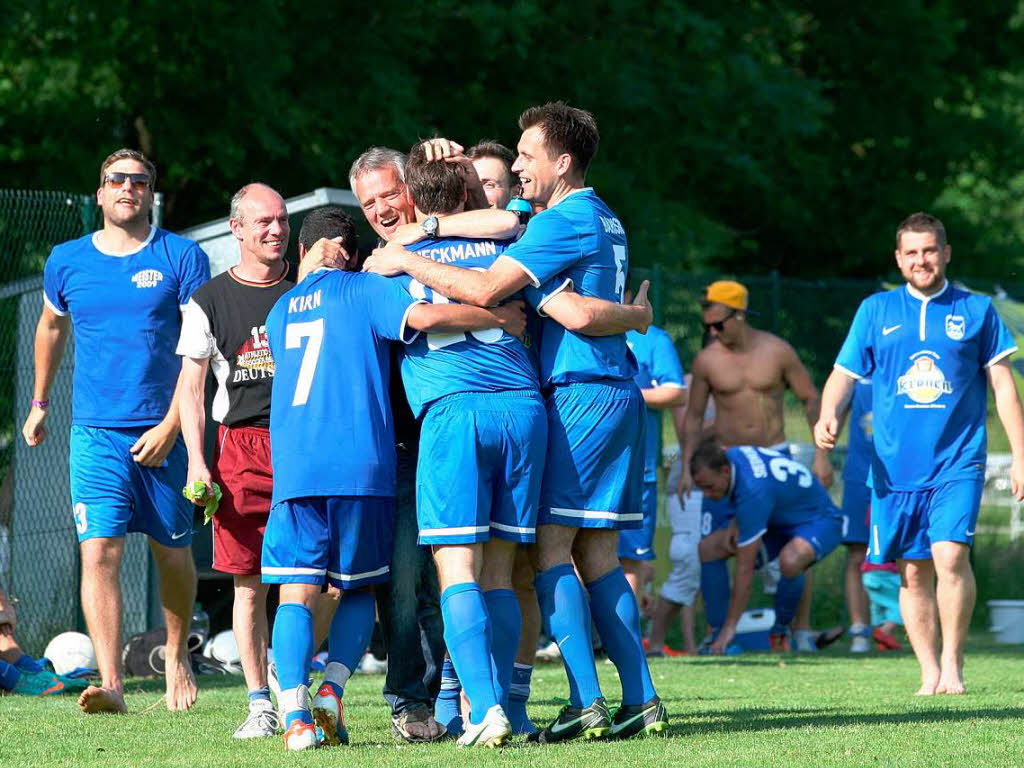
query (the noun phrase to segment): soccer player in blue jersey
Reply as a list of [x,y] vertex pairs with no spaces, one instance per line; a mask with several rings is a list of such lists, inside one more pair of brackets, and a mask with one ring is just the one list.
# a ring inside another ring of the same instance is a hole
[[1024,499],[1024,421],[1008,358],[1017,348],[989,298],[950,285],[945,275],[952,254],[942,222],[926,213],[914,213],[897,227],[895,258],[907,285],[868,297],[861,303],[825,388],[820,419],[814,430],[818,447],[833,449],[838,431],[838,415],[849,400],[856,380],[871,377],[874,449],[870,470],[872,493],[868,559],[875,564],[898,560],[902,578],[900,609],[923,677],[919,695],[964,693],[963,656],[967,632],[976,597],[976,586],[969,559],[978,517],[986,464],[986,378],[993,389],[998,416],[1008,437],[1013,459],[1010,474],[1012,492],[1018,500]]
[[181,325],[181,311],[194,291],[210,278],[208,260],[196,244],[149,224],[156,176],[154,166],[138,151],[123,149],[112,153],[101,166],[97,201],[103,213],[103,229],[54,248],[44,267],[44,307],[36,330],[33,402],[22,431],[30,447],[45,440],[49,394],[73,320],[76,338],[70,467],[72,502],[82,561],[81,602],[101,673],[102,686],[87,688],[78,701],[84,712],[124,712],[121,650],[122,603],[119,579],[126,532],[147,533],[158,570],[167,632],[167,709],[186,710],[195,702],[197,689],[185,645],[197,582],[191,553],[192,507],[182,496],[188,458],[180,436],[176,391],[181,365],[174,352]]
[[[327,745],[348,742],[341,703],[344,685],[365,651],[373,628],[374,602],[368,587],[389,579],[396,468],[393,418],[388,395],[390,341],[413,342],[418,332],[448,333],[506,327],[519,334],[525,324],[518,306],[493,311],[460,305],[430,305],[412,298],[398,283],[367,274],[321,268],[279,299],[267,318],[267,334],[275,366],[270,423],[274,483],[272,508],[265,534],[261,566],[263,582],[280,584],[280,603],[272,634],[281,693],[278,704],[286,719],[285,745],[291,750],[309,749],[318,746],[314,717]],[[313,642],[312,610],[325,581],[344,590],[329,632],[329,655],[325,677],[309,711],[307,670]]]
[[[561,648],[570,683],[570,702],[551,725],[530,737],[540,743],[570,738],[664,732],[668,719],[651,680],[640,637],[637,603],[617,559],[618,529],[641,526],[640,502],[642,483],[643,402],[634,381],[636,366],[623,334],[633,328],[646,329],[652,317],[642,290],[635,306],[622,305],[628,263],[625,230],[617,217],[584,182],[585,171],[598,146],[598,130],[591,114],[558,102],[527,109],[520,118],[521,137],[515,166],[527,201],[544,204],[545,210],[532,218],[523,236],[485,271],[473,271],[435,262],[392,245],[371,255],[366,268],[390,274],[404,272],[448,297],[486,307],[528,286],[527,297],[545,318],[540,348],[541,384],[547,394],[548,444],[536,546],[537,589],[541,610]],[[612,723],[596,674],[590,635],[591,610],[608,655],[620,672],[623,702]],[[438,222],[437,236],[463,232],[455,216]],[[573,559],[588,587],[590,605],[573,568]],[[518,231],[518,218],[510,212],[489,211],[511,217],[510,234]],[[540,290],[554,279],[555,293]],[[576,293],[564,291],[570,280]]]
[[[661,460],[662,442],[662,414],[665,410],[686,407],[686,386],[681,364],[671,337],[662,329],[652,325],[642,334],[634,330],[627,332],[627,344],[637,360],[638,372],[635,378],[645,404],[646,433],[644,449],[644,468],[642,502],[643,524],[641,528],[620,531],[618,547],[618,557],[638,603],[642,603],[646,585],[654,574],[649,562],[655,560],[654,543],[654,532],[657,514],[657,469]],[[627,290],[626,301],[632,301],[632,292]]]
[[846,458],[843,469],[843,493],[842,506],[843,524],[842,543],[847,547],[847,558],[844,578],[847,609],[850,620],[849,635],[851,639],[850,650],[855,653],[864,653],[870,650],[869,599],[862,582],[861,567],[866,557],[868,537],[867,513],[871,500],[867,479],[873,451],[872,438],[871,380],[857,381],[852,398],[849,417],[849,433]]
[[[405,347],[401,374],[413,411],[422,423],[420,460],[417,470],[417,512],[420,544],[432,546],[442,592],[441,605],[448,651],[472,706],[459,745],[499,746],[512,731],[505,711],[521,627],[521,616],[510,578],[518,544],[533,542],[547,437],[547,423],[533,359],[521,341],[498,329],[467,334],[426,334]],[[405,170],[408,192],[420,221],[459,212],[467,199],[462,165],[428,161],[420,142],[410,150]],[[411,247],[427,258],[468,268],[488,268],[507,247],[507,241],[447,237],[422,241]],[[403,274],[397,278],[413,296],[446,305],[450,300]]]
[[742,445],[725,450],[711,438],[697,446],[690,461],[691,478],[706,498],[725,501],[733,508],[738,529],[735,578],[726,618],[711,648],[712,653],[724,653],[734,637],[738,621],[748,605],[756,560],[763,541],[770,559],[779,558],[781,576],[775,598],[776,624],[773,634],[783,631],[793,619],[803,591],[804,572],[838,546],[841,535],[841,516],[822,485],[805,466],[779,451]]

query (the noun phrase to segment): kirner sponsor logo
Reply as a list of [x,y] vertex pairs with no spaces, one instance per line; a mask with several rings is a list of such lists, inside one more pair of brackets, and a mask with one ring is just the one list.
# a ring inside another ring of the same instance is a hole
[[904,407],[946,407],[940,404],[933,405],[942,395],[953,393],[952,385],[946,379],[944,374],[937,364],[940,355],[929,351],[923,351],[911,356],[912,363],[910,369],[898,379],[898,395],[905,395],[913,402]]

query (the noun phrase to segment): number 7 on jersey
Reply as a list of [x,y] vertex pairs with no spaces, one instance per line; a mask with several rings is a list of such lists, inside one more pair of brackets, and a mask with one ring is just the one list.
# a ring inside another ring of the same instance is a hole
[[321,349],[324,329],[324,318],[313,321],[286,324],[285,349],[297,349],[303,347],[303,339],[308,339],[303,354],[292,402],[293,406],[305,405],[309,396]]

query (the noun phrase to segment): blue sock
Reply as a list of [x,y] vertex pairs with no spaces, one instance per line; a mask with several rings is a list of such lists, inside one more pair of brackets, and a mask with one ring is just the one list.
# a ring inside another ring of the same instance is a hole
[[491,644],[492,674],[494,682],[495,692],[502,707],[507,710],[509,693],[522,625],[522,616],[515,593],[512,589],[493,589],[483,594],[489,616],[491,629]]
[[539,573],[534,580],[542,617],[547,621],[553,638],[560,648],[569,683],[571,705],[577,707],[588,707],[594,699],[602,696],[595,665],[592,645],[590,608],[584,591],[571,564],[565,563]]
[[471,581],[449,586],[441,597],[441,608],[444,625],[444,637],[451,658],[471,705],[471,722],[479,724],[488,710],[499,703],[492,680],[489,621],[485,602],[479,586]]
[[529,718],[526,707],[530,694],[530,682],[534,666],[518,663],[514,663],[509,694],[509,704],[505,711],[514,733],[532,733],[536,731],[536,727]]
[[781,578],[778,584],[775,599],[776,627],[786,627],[792,622],[802,596],[804,584],[804,576],[801,572],[796,578]]
[[23,653],[21,657],[14,662],[14,666],[23,671],[30,672],[39,672],[44,671],[45,667],[42,661]]
[[270,689],[267,685],[260,688],[254,689],[248,691],[248,696],[250,704],[258,700],[265,700],[269,703],[271,700]]
[[640,635],[639,614],[636,599],[622,568],[618,567],[587,585],[591,600],[591,611],[608,657],[615,664],[621,680],[623,705],[636,705],[645,703],[656,695],[648,667]]
[[701,588],[705,610],[705,614],[708,624],[717,630],[724,624],[727,614],[731,596],[728,566],[725,559],[701,563]]
[[[278,608],[274,623],[272,643],[278,676],[282,692],[291,692],[301,685],[309,686],[310,682],[308,677],[309,665],[313,650],[313,620],[311,611],[300,603],[283,603]],[[309,709],[304,708],[305,702],[291,710],[285,709],[286,730],[296,719],[311,725],[312,719]]]
[[441,678],[441,687],[435,703],[435,719],[447,728],[448,732],[453,735],[461,733],[463,729],[460,706],[460,696],[462,687],[450,657],[446,656],[442,665]]
[[372,592],[364,589],[343,592],[329,629],[328,644],[328,663],[325,672],[324,683],[330,686],[336,695],[340,698],[348,678],[358,666],[369,645],[373,631],[375,612],[375,600]]
[[13,690],[15,686],[21,678],[21,671],[14,665],[0,659],[0,687],[8,691]]

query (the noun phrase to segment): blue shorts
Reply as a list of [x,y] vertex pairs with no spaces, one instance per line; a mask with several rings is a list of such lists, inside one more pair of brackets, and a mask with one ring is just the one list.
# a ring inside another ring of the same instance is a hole
[[654,543],[654,536],[657,514],[657,481],[643,483],[642,501],[643,523],[642,527],[638,529],[629,529],[621,531],[618,544],[618,558],[629,560],[655,560]]
[[871,528],[869,546],[869,559],[871,563],[881,564],[899,559],[932,559],[931,544],[940,541],[960,542],[972,546],[979,512],[984,480],[980,477],[951,481],[935,487],[918,491],[872,491]]
[[643,527],[642,492],[644,465],[644,435],[646,416],[642,397],[634,381],[605,380],[557,386],[546,399],[548,426],[547,458],[542,487],[539,523],[576,527],[619,530]]
[[871,490],[864,482],[848,481],[844,483],[842,505],[842,514],[843,518],[842,539],[842,544],[866,544],[868,540],[868,512],[871,502]]
[[769,561],[776,558],[786,544],[794,538],[799,537],[810,543],[816,553],[816,562],[821,560],[839,546],[842,532],[842,519],[835,507],[830,504],[829,513],[811,521],[778,527],[770,526],[764,535],[763,540]]
[[194,506],[182,496],[187,472],[187,452],[180,435],[163,464],[158,467],[146,467],[135,462],[129,449],[149,427],[107,428],[73,425],[70,432],[70,483],[73,511],[79,542],[96,537],[123,537],[130,532],[142,532],[166,547],[185,547],[191,544]]
[[506,392],[453,394],[441,399],[430,406],[422,422],[417,478],[416,502],[420,545],[465,544],[488,540],[491,536],[515,542],[535,542],[537,514],[547,439],[547,425],[543,402],[538,392],[518,390]]
[[279,584],[294,583],[320,585],[326,582],[343,589],[355,589],[390,580],[395,497],[369,496],[323,496],[292,499],[277,503],[271,509],[264,536],[261,567],[262,582]]

